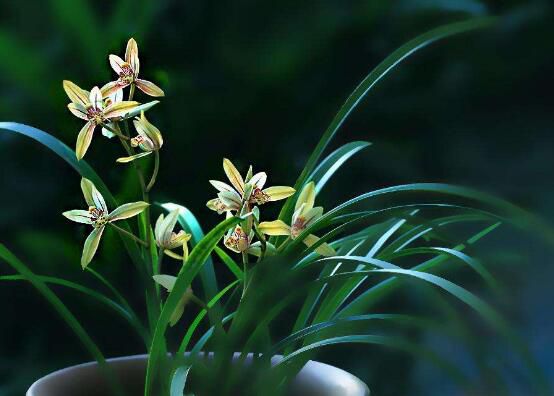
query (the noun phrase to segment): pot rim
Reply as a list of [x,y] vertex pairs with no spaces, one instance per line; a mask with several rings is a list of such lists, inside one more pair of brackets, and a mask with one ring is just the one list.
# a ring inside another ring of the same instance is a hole
[[[298,374],[294,381],[294,387],[301,389],[314,389],[317,396],[330,396],[334,395],[349,396],[369,396],[370,392],[366,384],[355,376],[339,368],[323,363],[310,360]],[[98,362],[92,361],[63,368],[48,374],[35,381],[27,391],[26,396],[62,396],[61,394],[53,393],[51,389],[54,383],[58,384],[63,383],[66,378],[73,377],[78,373],[83,374],[97,373]],[[146,363],[148,354],[139,354],[105,359],[114,369],[116,373],[132,366],[139,367]],[[276,362],[283,357],[278,355],[272,358],[272,362]],[[240,354],[235,353],[233,360],[237,359]],[[64,393],[63,396],[73,396]],[[247,355],[251,358],[252,354]]]

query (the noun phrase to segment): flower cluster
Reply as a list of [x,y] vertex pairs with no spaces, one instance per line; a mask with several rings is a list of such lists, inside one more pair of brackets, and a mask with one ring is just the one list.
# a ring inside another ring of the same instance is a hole
[[[86,121],[77,137],[76,148],[76,155],[79,160],[83,158],[90,146],[96,128],[101,126],[103,135],[109,138],[117,136],[123,141],[130,141],[131,147],[124,143],[128,156],[117,160],[121,163],[129,162],[147,155],[161,148],[163,141],[160,131],[145,118],[144,113],[159,102],[157,100],[142,104],[133,100],[135,87],[150,96],[157,97],[164,96],[164,92],[152,82],[144,80],[138,78],[139,68],[138,46],[135,40],[131,38],[128,42],[124,60],[113,54],[109,56],[109,61],[113,69],[118,75],[118,79],[104,85],[101,89],[96,86],[89,91],[82,89],[74,83],[67,80],[63,82],[63,87],[71,102],[68,104],[68,108],[73,115]],[[121,129],[120,122],[141,115],[133,121],[138,136],[133,138],[129,136],[127,128]],[[123,100],[124,96],[123,89],[130,86],[128,100]],[[139,147],[143,152],[137,154],[133,153],[135,147]]]
[[[91,144],[95,130],[101,129],[102,135],[110,139],[117,137],[127,155],[117,159],[117,163],[127,163],[154,154],[154,165],[150,182],[146,183],[140,166],[134,166],[142,194],[142,200],[117,206],[111,202],[116,208],[110,212],[103,196],[90,179],[81,179],[81,188],[88,208],[67,211],[62,214],[70,220],[92,226],[92,230],[84,243],[80,266],[85,269],[95,256],[105,229],[110,226],[123,237],[129,238],[141,248],[140,258],[145,261],[145,271],[154,279],[157,299],[161,287],[171,292],[179,278],[162,273],[162,262],[165,255],[180,261],[186,266],[189,256],[188,242],[192,236],[183,230],[174,230],[180,218],[180,208],[165,214],[160,214],[153,226],[150,222],[149,192],[154,184],[159,168],[159,152],[164,143],[161,131],[146,118],[145,112],[157,104],[156,100],[141,104],[133,99],[136,87],[146,95],[157,97],[164,96],[164,92],[152,82],[139,78],[140,65],[137,44],[134,39],[129,39],[124,60],[116,55],[109,55],[109,62],[118,77],[100,88],[95,86],[88,92],[70,81],[64,81],[63,86],[71,102],[67,105],[70,112],[86,122],[77,136],[76,155],[79,161],[85,156]],[[314,206],[316,192],[314,183],[308,183],[299,194],[293,215],[288,224],[281,220],[261,221],[261,207],[268,203],[283,200],[296,194],[295,188],[284,186],[266,186],[267,176],[265,172],[254,173],[251,165],[244,177],[229,159],[223,159],[223,169],[229,182],[210,180],[218,195],[206,203],[209,208],[228,217],[239,217],[240,222],[226,232],[223,239],[226,248],[241,255],[245,266],[245,281],[249,254],[258,257],[258,261],[281,250],[292,240],[299,239],[309,247],[315,244],[315,253],[327,256],[336,254],[333,249],[314,235],[306,231],[323,214],[323,208]],[[170,319],[171,326],[177,323],[189,301],[193,301],[205,308],[205,303],[195,297],[190,286],[183,294]],[[117,222],[140,214],[138,235],[133,234],[133,227],[125,223],[120,226]],[[275,246],[266,236],[282,236],[279,246]],[[133,138],[130,133],[130,119],[137,133]],[[124,92],[124,88],[129,88],[127,99]]]
[[[309,226],[323,214],[323,207],[314,207],[315,195],[315,186],[313,182],[306,185],[299,195],[290,226],[279,220],[260,223],[260,206],[269,202],[282,200],[291,196],[296,192],[294,188],[286,186],[276,186],[264,188],[268,175],[264,172],[254,173],[251,165],[244,179],[230,160],[224,158],[223,163],[224,171],[231,185],[217,180],[210,180],[211,184],[218,190],[217,198],[212,199],[207,202],[207,207],[219,214],[248,216],[241,224],[229,230],[224,238],[224,245],[231,251],[245,255],[249,254],[260,257],[266,254],[272,254],[277,248],[266,240],[265,235],[274,236],[289,236],[286,241],[295,239]],[[322,255],[329,256],[334,255],[335,251],[327,244],[323,243],[316,248],[316,252]],[[311,234],[310,233],[301,239],[308,247],[318,242],[319,238]],[[259,241],[254,241],[256,236]]]

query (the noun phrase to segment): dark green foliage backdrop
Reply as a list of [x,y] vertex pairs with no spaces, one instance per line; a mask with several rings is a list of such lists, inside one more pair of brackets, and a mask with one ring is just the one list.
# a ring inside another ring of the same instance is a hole
[[[360,192],[399,183],[423,181],[443,181],[476,187],[502,196],[553,219],[551,172],[554,155],[553,115],[554,17],[549,1],[406,0],[402,1],[301,1],[261,2],[243,0],[225,1],[135,1],[89,2],[82,0],[61,0],[14,2],[3,0],[0,9],[0,120],[21,122],[41,128],[73,146],[81,123],[69,114],[60,81],[67,78],[86,88],[111,79],[107,53],[122,53],[129,35],[139,42],[143,76],[160,84],[167,96],[149,118],[161,128],[166,143],[162,157],[162,169],[154,199],[175,201],[190,208],[207,228],[220,220],[203,205],[214,194],[207,180],[222,177],[221,158],[228,155],[243,170],[249,163],[268,171],[272,184],[293,184],[304,163],[335,111],[369,70],[403,42],[437,25],[479,15],[502,15],[502,20],[496,28],[455,38],[423,50],[379,84],[342,128],[335,144],[363,138],[375,144],[349,164],[322,198],[326,208]],[[77,175],[44,149],[24,138],[0,133],[0,241],[8,245],[39,273],[59,274],[72,279],[85,279],[77,262],[86,230],[67,223],[60,212],[82,205]],[[34,378],[56,368],[89,358],[42,300],[27,285],[1,285],[2,319],[0,326],[0,395],[19,395]],[[553,272],[547,251],[518,234],[507,232],[489,242],[489,249],[509,246],[527,260],[507,254],[495,260],[494,274],[503,276],[514,292],[509,311],[549,374],[554,373],[551,338],[554,321],[544,315],[552,296],[549,279]],[[378,395],[415,394],[445,394],[449,385],[432,369],[395,352],[355,348],[347,354],[336,348],[325,357],[362,376]],[[126,328],[95,304],[61,293],[110,356],[141,352],[139,340],[126,338]],[[137,198],[137,191],[123,183],[128,167],[110,161],[120,154],[118,146],[99,136],[86,156],[121,199]],[[133,295],[133,284],[118,241],[108,235],[95,265]],[[518,279],[517,269],[524,265],[533,269],[525,280]],[[0,273],[8,273],[8,268],[0,264]]]

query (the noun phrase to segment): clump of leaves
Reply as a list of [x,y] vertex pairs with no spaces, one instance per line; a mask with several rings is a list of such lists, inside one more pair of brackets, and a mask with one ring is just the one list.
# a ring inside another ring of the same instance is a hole
[[[108,59],[118,78],[89,92],[66,80],[63,85],[71,101],[67,108],[86,123],[77,136],[75,153],[55,137],[31,127],[14,123],[0,123],[0,129],[29,136],[54,151],[82,175],[81,186],[88,209],[63,212],[68,219],[92,226],[92,231],[84,244],[81,267],[112,290],[114,298],[65,279],[37,275],[1,244],[0,254],[18,273],[1,279],[29,281],[46,297],[112,379],[102,353],[82,325],[51,290],[49,284],[63,285],[99,301],[119,314],[144,341],[148,358],[144,395],[193,393],[197,395],[256,394],[283,394],[299,369],[322,347],[348,343],[369,344],[395,348],[436,363],[466,390],[471,390],[471,380],[445,356],[418,343],[398,330],[427,329],[453,334],[430,317],[413,314],[374,311],[375,304],[407,284],[405,278],[435,287],[473,309],[518,355],[526,365],[530,389],[547,394],[548,388],[530,353],[501,316],[489,304],[461,286],[438,275],[448,262],[457,262],[474,270],[492,289],[498,289],[493,275],[479,262],[463,252],[506,221],[522,226],[532,225],[552,240],[552,231],[533,216],[504,201],[463,187],[432,183],[394,186],[358,195],[325,212],[322,206],[316,206],[317,196],[346,161],[371,144],[363,141],[350,142],[321,158],[334,135],[371,88],[404,59],[434,41],[491,25],[492,19],[476,19],[443,26],[426,33],[401,46],[373,70],[349,96],[314,149],[294,187],[280,186],[266,187],[267,173],[248,169],[245,176],[226,158],[222,166],[229,182],[209,181],[219,192],[206,206],[226,218],[205,235],[194,215],[185,207],[171,202],[158,205],[163,212],[152,224],[150,193],[156,183],[164,141],[161,131],[144,116],[158,101],[141,104],[135,100],[135,87],[148,96],[163,97],[163,91],[151,82],[139,78],[138,45],[133,39],[129,40],[124,59],[112,54]],[[117,231],[144,285],[148,318],[141,318],[122,295],[104,277],[90,267],[104,229],[109,226]],[[95,171],[83,159],[99,126],[104,136],[120,145],[125,155],[116,161],[124,166],[132,166],[142,194],[138,201],[119,205]],[[224,287],[218,287],[213,264],[216,259],[225,265],[234,279]],[[166,256],[181,263],[174,274],[160,272]],[[278,219],[265,219],[264,206],[283,204]],[[469,224],[472,231],[461,237],[449,233],[451,225]],[[143,159],[154,155],[154,165],[147,179]],[[167,327],[178,325],[178,342],[175,346]],[[184,310],[194,313],[192,321],[181,323]],[[138,226],[131,225],[126,219],[137,215]],[[252,351],[247,369],[241,364]],[[210,360],[201,351],[214,351]],[[114,392],[122,392],[114,379]],[[130,119],[137,135],[132,137]],[[228,252],[218,246],[221,240]]]

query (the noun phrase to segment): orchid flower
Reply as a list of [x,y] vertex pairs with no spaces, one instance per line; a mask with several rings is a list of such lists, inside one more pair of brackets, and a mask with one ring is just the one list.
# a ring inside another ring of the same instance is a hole
[[254,235],[254,231],[250,231],[248,235],[241,226],[237,226],[234,228],[229,230],[224,237],[224,244],[227,248],[236,253],[241,253],[246,252],[253,255],[257,256],[261,256],[261,242],[252,243]]
[[281,200],[293,195],[295,191],[292,187],[284,186],[275,186],[263,189],[267,179],[266,172],[261,172],[253,174],[251,166],[245,179],[241,175],[231,161],[225,158],[223,161],[223,168],[231,185],[215,180],[210,180],[210,183],[219,191],[218,197],[207,202],[207,207],[221,214],[225,212],[240,211],[246,203],[248,209],[255,205],[261,205],[269,202]]
[[[184,313],[184,309],[187,304],[192,298],[194,294],[192,288],[189,286],[184,294],[181,298],[170,318],[169,325],[173,326],[177,323]],[[154,281],[165,288],[168,292],[172,291],[175,284],[177,278],[173,276],[167,275],[154,275],[153,277]]]
[[[156,243],[159,248],[163,249],[164,253],[173,258],[185,261],[188,256],[188,249],[187,242],[191,239],[191,235],[182,230],[177,233],[173,231],[178,219],[179,209],[175,209],[166,216],[161,213],[156,222],[154,231]],[[183,247],[184,255],[180,256],[173,252],[172,250],[181,246]]]
[[157,127],[156,127],[147,120],[143,112],[141,112],[140,118],[136,118],[133,123],[138,134],[137,136],[131,139],[131,146],[142,148],[143,152],[127,157],[118,158],[116,161],[120,163],[127,163],[139,158],[144,157],[161,148],[163,144],[163,139],[161,133]]
[[138,54],[138,46],[135,40],[132,37],[127,44],[125,55],[125,60],[114,54],[109,55],[109,61],[112,68],[118,75],[118,79],[107,84],[102,89],[102,91],[109,95],[128,86],[133,85],[135,86],[149,96],[158,97],[164,96],[163,90],[161,89],[152,82],[138,78],[140,65]]
[[90,263],[96,252],[102,235],[106,225],[116,221],[132,217],[142,212],[149,204],[142,201],[124,204],[109,212],[103,197],[91,181],[83,177],[81,183],[81,187],[85,200],[89,207],[88,210],[72,210],[62,213],[66,218],[79,223],[88,224],[93,226],[93,230],[87,238],[84,244],[81,260],[81,265],[83,269]]
[[[315,186],[314,182],[309,182],[302,190],[298,198],[295,206],[295,210],[292,217],[291,227],[281,220],[260,223],[258,227],[259,231],[272,236],[288,236],[292,239],[296,239],[301,233],[323,215],[323,207],[314,207],[315,197]],[[330,256],[337,255],[335,251],[328,243],[324,243],[315,249],[316,252],[324,256]],[[316,236],[310,233],[301,241],[309,247],[316,243],[320,239]]]
[[98,87],[94,87],[90,92],[82,89],[70,81],[65,80],[63,83],[64,90],[72,102],[68,106],[69,110],[77,117],[87,121],[87,122],[78,134],[76,146],[76,155],[79,160],[83,158],[90,145],[96,125],[104,127],[112,122],[121,120],[132,115],[132,110],[138,107],[140,103],[133,101],[126,101],[112,102],[105,107],[102,93]]

